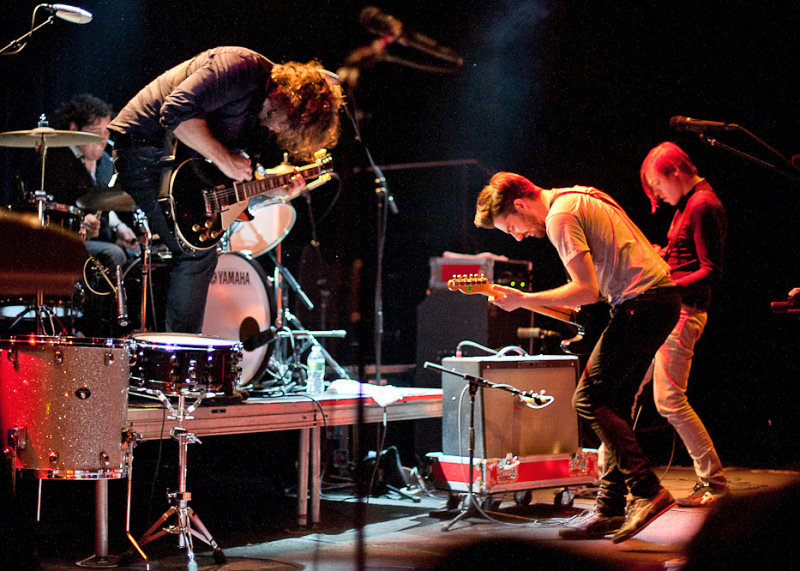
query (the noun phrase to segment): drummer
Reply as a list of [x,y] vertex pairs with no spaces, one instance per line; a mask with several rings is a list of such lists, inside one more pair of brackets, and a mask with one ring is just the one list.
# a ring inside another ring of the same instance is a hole
[[[58,203],[74,205],[79,197],[108,190],[114,173],[114,169],[111,157],[105,150],[109,136],[107,125],[111,122],[112,109],[109,103],[89,94],[79,94],[60,106],[52,119],[52,126],[57,129],[88,132],[103,137],[101,142],[74,146],[49,148],[47,152],[45,190]],[[85,213],[81,222],[81,232],[85,234],[87,250],[91,256],[108,256],[116,266],[123,266],[129,257],[134,255],[138,244],[136,235],[120,218],[114,211],[105,212],[95,211]]]

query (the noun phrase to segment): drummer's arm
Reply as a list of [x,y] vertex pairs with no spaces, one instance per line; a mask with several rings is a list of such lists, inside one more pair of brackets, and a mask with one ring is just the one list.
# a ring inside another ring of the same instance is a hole
[[115,211],[109,211],[109,225],[112,230],[115,241],[121,248],[134,248],[139,243],[135,234],[123,221],[122,223]]

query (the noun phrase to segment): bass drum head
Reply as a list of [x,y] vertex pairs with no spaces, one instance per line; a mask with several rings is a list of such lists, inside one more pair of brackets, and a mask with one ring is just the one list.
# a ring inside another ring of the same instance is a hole
[[[267,285],[268,280],[265,272],[253,259],[243,254],[229,252],[220,255],[209,289],[201,334],[243,341],[255,334],[269,328],[272,324],[271,296]],[[242,350],[240,386],[258,381],[266,369],[273,344],[265,344],[250,351]]]
[[280,203],[262,203],[255,206],[251,204],[249,209],[254,218],[249,222],[237,221],[232,225],[228,246],[229,250],[235,252],[250,252],[253,257],[258,257],[268,252],[276,246],[289,234],[296,220],[296,211],[290,204]]

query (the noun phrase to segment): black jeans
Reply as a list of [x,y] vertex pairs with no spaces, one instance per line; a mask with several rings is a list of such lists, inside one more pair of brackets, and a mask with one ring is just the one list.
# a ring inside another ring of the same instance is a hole
[[192,254],[184,253],[173,234],[173,229],[165,217],[157,200],[164,168],[159,160],[166,154],[162,148],[151,146],[138,146],[114,150],[114,164],[123,190],[129,194],[146,215],[152,233],[158,235],[169,248],[173,255],[170,270],[170,280],[166,303],[166,327],[169,331],[189,333],[201,333],[207,295],[217,262],[217,253],[215,249]]
[[655,354],[673,328],[679,316],[681,300],[676,287],[654,289],[613,308],[610,322],[590,356],[573,398],[573,404],[580,417],[587,420],[609,453],[610,461],[603,474],[597,500],[597,508],[606,515],[620,515],[624,513],[627,491],[636,497],[648,498],[654,496],[662,486],[638,444],[628,419],[635,394]]

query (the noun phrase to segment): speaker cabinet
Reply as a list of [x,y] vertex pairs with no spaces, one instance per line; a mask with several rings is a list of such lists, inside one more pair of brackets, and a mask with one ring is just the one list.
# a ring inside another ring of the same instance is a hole
[[455,355],[457,346],[461,341],[468,340],[495,349],[510,345],[518,345],[522,342],[517,338],[517,328],[532,326],[533,313],[524,309],[507,312],[492,304],[482,295],[467,295],[447,290],[432,290],[418,307],[417,314],[417,352],[416,385],[423,387],[439,387],[440,377],[436,371],[424,368],[424,362],[429,361],[439,364],[443,358]]
[[[521,402],[517,396],[501,388],[479,387],[476,394],[474,411],[475,445],[474,457],[479,458],[503,458],[509,453],[518,456],[542,455],[575,452],[579,445],[578,418],[571,401],[577,383],[579,367],[577,357],[567,356],[538,355],[523,357],[450,357],[443,359],[442,366],[469,375],[483,378],[494,384],[511,386],[521,391],[541,392],[553,397],[553,401],[543,408],[534,409]],[[442,451],[447,455],[467,457],[469,449],[470,398],[467,381],[461,377],[450,373],[441,373],[443,396]]]

